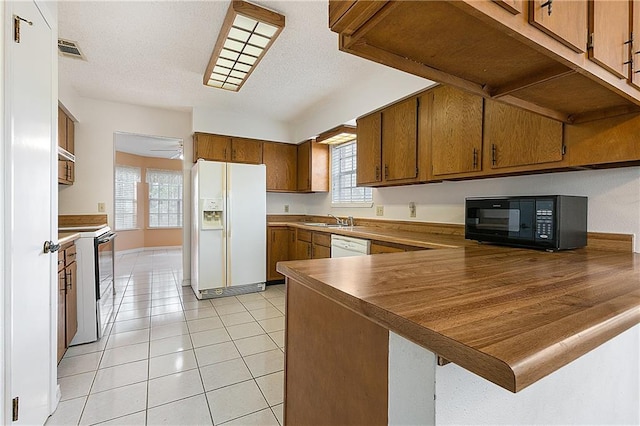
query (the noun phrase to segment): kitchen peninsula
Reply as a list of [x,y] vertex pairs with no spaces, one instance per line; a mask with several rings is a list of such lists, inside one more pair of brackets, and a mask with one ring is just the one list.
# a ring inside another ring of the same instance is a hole
[[287,277],[285,412],[287,424],[317,424],[551,423],[636,423],[640,420],[639,393],[640,254],[585,249],[553,253],[467,243],[464,247],[359,257],[278,263],[278,271]]

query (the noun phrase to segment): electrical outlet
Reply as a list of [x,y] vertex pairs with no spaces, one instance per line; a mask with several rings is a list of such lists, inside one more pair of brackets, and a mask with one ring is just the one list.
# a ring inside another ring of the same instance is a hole
[[411,201],[413,202],[409,202],[410,217],[413,218],[417,217],[416,216],[416,206],[415,202]]
[[98,212],[102,213],[106,212],[106,206],[104,202],[99,202],[98,205]]
[[289,205],[287,204],[285,205],[284,206],[284,212],[287,213],[289,212]]
[[376,207],[376,216],[383,216],[384,214],[384,206],[380,205],[379,205],[377,206]]

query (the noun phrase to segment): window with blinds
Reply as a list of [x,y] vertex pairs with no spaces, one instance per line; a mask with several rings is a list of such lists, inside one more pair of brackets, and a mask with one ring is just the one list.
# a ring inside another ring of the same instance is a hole
[[371,188],[361,187],[356,187],[356,169],[357,165],[356,156],[356,141],[332,146],[331,151],[331,167],[332,201],[333,204],[366,204],[370,206],[372,202],[372,192]]
[[115,172],[115,226],[116,230],[128,230],[137,228],[137,185],[140,181],[141,170],[137,167],[124,166],[120,165],[116,165]]
[[182,227],[183,223],[182,205],[183,201],[182,184],[183,176],[182,171],[167,170],[147,169],[146,174],[146,179],[149,189],[149,228],[163,228]]

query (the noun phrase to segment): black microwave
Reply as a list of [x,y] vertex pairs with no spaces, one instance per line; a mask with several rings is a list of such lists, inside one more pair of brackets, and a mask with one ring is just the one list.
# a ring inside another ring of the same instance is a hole
[[587,243],[587,197],[558,195],[550,196],[529,196],[482,198],[466,198],[465,203],[465,239],[523,247],[544,249],[553,251],[584,247]]

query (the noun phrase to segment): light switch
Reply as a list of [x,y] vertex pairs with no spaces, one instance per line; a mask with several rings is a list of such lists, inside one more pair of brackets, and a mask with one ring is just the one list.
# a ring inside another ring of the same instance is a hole
[[102,213],[106,212],[106,206],[104,202],[99,202],[98,205],[98,212]]
[[415,218],[416,216],[416,206],[415,202],[410,202],[409,204],[410,216],[411,218]]
[[379,205],[377,206],[376,207],[376,216],[383,216],[384,214],[384,206],[380,205]]

